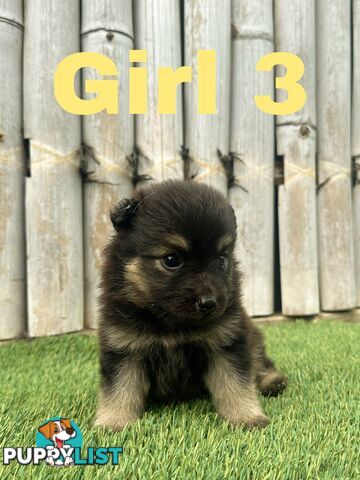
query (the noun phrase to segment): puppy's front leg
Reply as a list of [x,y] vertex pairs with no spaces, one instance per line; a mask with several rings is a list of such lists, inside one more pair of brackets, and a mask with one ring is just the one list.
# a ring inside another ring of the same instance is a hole
[[114,430],[121,430],[127,425],[135,422],[143,413],[147,394],[149,389],[149,382],[143,365],[141,360],[130,357],[124,357],[121,355],[117,355],[112,352],[102,353],[101,363],[102,365],[102,389],[95,422],[95,426],[100,426]]
[[229,355],[218,353],[211,360],[207,374],[205,378],[205,383],[209,391],[216,409],[219,415],[234,425],[243,425],[248,428],[263,427],[267,425],[269,421],[262,411],[256,393],[255,382],[252,380],[250,374],[248,378],[240,376],[236,369],[236,365]]

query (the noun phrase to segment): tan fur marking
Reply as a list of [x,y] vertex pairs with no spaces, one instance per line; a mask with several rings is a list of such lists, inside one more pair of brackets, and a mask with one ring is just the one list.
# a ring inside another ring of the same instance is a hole
[[149,387],[149,382],[138,360],[132,359],[125,363],[119,372],[111,390],[103,389],[101,394],[95,422],[95,426],[100,426],[114,430],[121,430],[127,425],[135,422],[142,414],[144,410],[145,400]]
[[140,257],[136,257],[125,265],[125,271],[124,276],[126,283],[124,287],[124,292],[125,290],[128,299],[134,303],[139,306],[143,306],[147,305],[149,301],[151,301],[150,287],[146,280],[146,278],[143,273],[143,269],[142,262]]
[[267,423],[267,419],[262,411],[256,395],[256,391],[254,381],[247,385],[241,383],[233,369],[232,365],[222,356],[216,355],[212,360],[205,382],[212,397],[215,408],[220,416],[227,420],[234,425],[241,424],[251,427],[254,426],[263,426]]
[[177,234],[168,234],[165,238],[165,243],[169,244],[172,247],[187,251],[190,249],[190,243],[186,238],[181,235]]
[[230,234],[226,234],[218,240],[217,247],[218,252],[220,252],[228,246],[233,242],[233,238]]
[[148,250],[149,255],[156,257],[162,257],[169,254],[173,253],[178,250],[183,251],[188,251],[190,247],[190,243],[187,239],[180,235],[176,234],[169,234],[162,239],[163,244],[159,245],[155,245]]
[[132,332],[127,330],[123,330],[120,326],[118,327],[112,326],[108,326],[100,332],[100,334],[102,341],[108,348],[113,349],[126,349],[132,352],[148,350],[154,343],[154,337],[150,334],[144,334]]
[[128,330],[124,330],[120,327],[111,326],[107,326],[101,330],[100,334],[104,343],[111,349],[127,349],[133,352],[143,352],[157,345],[161,345],[168,348],[178,345],[190,342],[203,343],[209,346],[215,351],[219,350],[223,346],[230,343],[236,336],[239,328],[238,324],[238,320],[234,318],[233,321],[226,322],[223,324],[214,326],[214,328],[206,332],[193,333],[189,334],[161,334],[159,333],[155,335],[148,332],[145,335],[138,332],[132,332]]
[[155,246],[148,250],[149,255],[156,257],[161,257],[165,256],[174,252],[174,248],[169,246],[161,245],[157,245],[159,246]]

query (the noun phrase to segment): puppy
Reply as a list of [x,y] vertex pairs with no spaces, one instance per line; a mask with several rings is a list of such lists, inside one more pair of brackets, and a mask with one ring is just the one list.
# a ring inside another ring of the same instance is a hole
[[233,210],[221,194],[209,186],[189,181],[170,181],[151,185],[135,192],[133,198],[122,200],[112,211],[110,217],[116,232],[105,251],[101,285],[99,339],[102,386],[96,421],[97,425],[119,430],[137,420],[143,413],[147,400],[164,402],[185,400],[209,393],[219,415],[232,424],[248,427],[263,427],[269,422],[261,409],[256,392],[256,386],[264,395],[277,395],[286,387],[286,378],[276,370],[273,363],[266,355],[261,334],[254,326],[242,307],[240,292],[240,276],[234,256],[234,247],[236,239],[236,220]]

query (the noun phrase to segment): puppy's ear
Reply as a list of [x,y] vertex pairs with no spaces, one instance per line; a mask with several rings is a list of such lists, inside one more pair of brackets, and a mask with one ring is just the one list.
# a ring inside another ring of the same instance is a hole
[[133,199],[123,199],[111,210],[110,214],[110,218],[113,225],[116,231],[120,231],[123,228],[129,227],[133,219],[136,214],[140,201]]
[[60,420],[60,424],[61,422],[65,427],[66,428],[71,428],[71,423],[70,419],[66,418],[61,418]]
[[40,429],[38,429],[48,440],[50,437],[50,422],[49,422],[44,425],[38,428]]

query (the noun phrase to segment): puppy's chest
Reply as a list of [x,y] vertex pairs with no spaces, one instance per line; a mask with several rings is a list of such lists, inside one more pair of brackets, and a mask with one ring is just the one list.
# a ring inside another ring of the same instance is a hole
[[204,393],[204,388],[202,380],[207,368],[208,362],[206,352],[202,347],[192,344],[187,344],[174,347],[158,347],[151,352],[146,361],[150,380],[150,399],[157,401],[167,401],[186,400],[200,395]]

